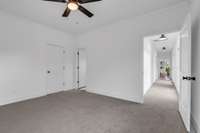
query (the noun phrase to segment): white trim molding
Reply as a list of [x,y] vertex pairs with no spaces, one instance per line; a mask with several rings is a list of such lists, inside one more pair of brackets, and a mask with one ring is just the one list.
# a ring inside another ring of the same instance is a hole
[[193,132],[196,133],[200,133],[200,127],[196,121],[195,120],[193,116],[191,114],[191,125],[194,131],[192,132],[190,133],[194,133]]

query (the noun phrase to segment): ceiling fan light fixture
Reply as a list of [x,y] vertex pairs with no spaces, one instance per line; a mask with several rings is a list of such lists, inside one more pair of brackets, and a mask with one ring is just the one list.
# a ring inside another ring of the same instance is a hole
[[103,0],[43,0],[41,1],[55,2],[64,3],[66,7],[63,14],[62,13],[62,17],[68,17],[72,10],[73,11],[78,10],[88,17],[90,18],[94,16],[94,14],[88,10],[83,6],[81,5],[83,4],[96,2],[101,1]]
[[68,6],[69,9],[73,11],[77,10],[79,6],[78,5],[76,2],[69,2],[67,6]]

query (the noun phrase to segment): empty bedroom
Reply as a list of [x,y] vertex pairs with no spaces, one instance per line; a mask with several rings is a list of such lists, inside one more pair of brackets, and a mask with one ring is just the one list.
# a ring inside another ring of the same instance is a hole
[[200,5],[199,0],[87,0],[0,0],[0,133],[200,133],[200,53]]

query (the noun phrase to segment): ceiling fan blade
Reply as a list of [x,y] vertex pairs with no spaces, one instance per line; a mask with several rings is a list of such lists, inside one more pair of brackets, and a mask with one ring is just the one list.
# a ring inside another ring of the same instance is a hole
[[78,9],[83,13],[89,17],[92,17],[94,14],[89,11],[85,8],[82,6],[80,4]]
[[64,17],[68,17],[71,11],[68,7],[67,7],[62,16]]
[[94,2],[103,1],[101,0],[79,0],[77,1],[81,4]]
[[66,3],[66,0],[42,0],[44,1],[55,2]]

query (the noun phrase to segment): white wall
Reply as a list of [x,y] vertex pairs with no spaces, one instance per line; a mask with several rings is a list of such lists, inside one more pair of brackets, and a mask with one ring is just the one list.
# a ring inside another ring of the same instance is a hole
[[62,32],[44,26],[39,24],[34,23],[25,19],[16,17],[6,13],[0,12],[0,74],[0,105],[6,104],[31,98],[36,97],[42,96],[46,94],[45,87],[45,78],[46,74],[45,59],[45,53],[46,49],[45,45],[49,43],[53,44],[62,45],[66,47],[66,74],[65,79],[67,84],[65,89],[71,89],[73,80],[73,44],[73,40],[72,36]]
[[172,53],[172,67],[171,65],[172,69],[172,79],[174,83],[178,93],[179,93],[180,89],[180,78],[181,80],[180,73],[180,36],[179,38],[178,36],[177,41],[173,48]]
[[156,81],[157,77],[157,53],[155,48],[152,43],[152,39],[148,37],[145,37],[144,40],[144,46],[143,65],[144,63],[143,68],[143,94],[145,95],[151,87],[154,82]]
[[137,102],[143,102],[143,37],[146,36],[167,32],[176,31],[180,29],[182,23],[186,13],[188,10],[188,3],[184,3],[167,9],[165,9],[151,13],[132,19],[131,18],[114,23],[89,32],[83,35],[79,36],[79,47],[83,47],[87,49],[88,61],[88,91],[105,95],[115,97],[132,101]]
[[192,20],[192,75],[196,77],[197,79],[196,81],[192,83],[192,116],[195,122],[196,127],[198,131],[198,133],[200,133],[200,5],[200,1],[198,0],[193,0],[192,7],[191,6]]
[[154,49],[153,53],[152,57],[153,55],[152,59],[153,58],[152,60],[153,64],[152,62],[153,68],[152,66],[153,70],[153,75],[152,73],[153,78],[152,76],[153,81],[151,82],[156,82],[154,81],[158,80],[159,77],[157,65],[157,57],[158,55],[156,50],[154,46],[154,48],[153,51]]
[[143,86],[144,84],[143,89],[144,96],[146,93],[150,88],[152,84],[152,49],[150,41],[148,39],[144,39],[144,52],[143,59],[144,57],[143,62],[144,66],[143,67],[144,71],[143,69],[143,83],[144,81]]

